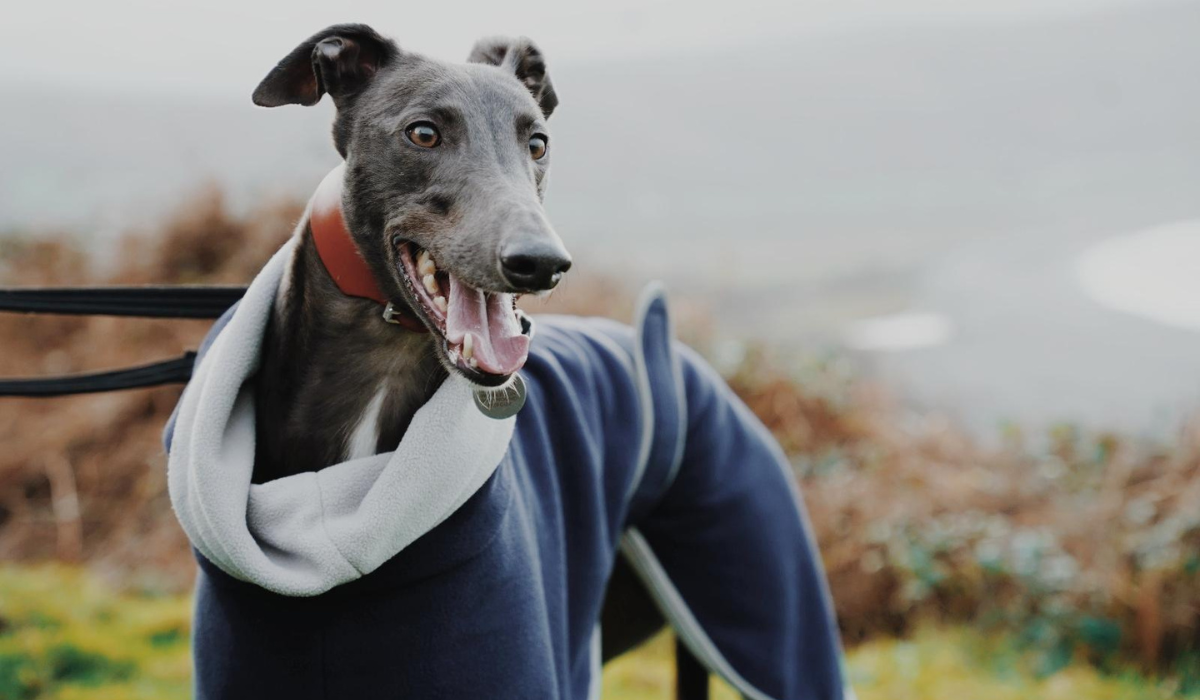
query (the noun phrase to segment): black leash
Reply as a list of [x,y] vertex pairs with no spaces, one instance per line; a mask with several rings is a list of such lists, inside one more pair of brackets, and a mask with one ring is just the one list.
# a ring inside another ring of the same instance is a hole
[[247,288],[230,286],[150,286],[125,287],[112,286],[91,288],[4,289],[0,289],[0,311],[10,311],[47,314],[124,316],[154,318],[215,319],[242,297]]
[[141,388],[177,383],[185,383],[191,378],[196,352],[189,351],[179,358],[140,366],[108,371],[54,377],[21,379],[0,379],[0,396],[36,397],[40,398]]
[[[139,287],[60,288],[38,289],[0,289],[0,311],[70,315],[100,315],[154,318],[216,319],[245,294],[245,287],[219,286],[145,286]],[[180,357],[145,365],[106,371],[57,377],[0,379],[0,396],[49,397],[150,387],[159,385],[185,383],[190,379],[196,355],[190,351]]]

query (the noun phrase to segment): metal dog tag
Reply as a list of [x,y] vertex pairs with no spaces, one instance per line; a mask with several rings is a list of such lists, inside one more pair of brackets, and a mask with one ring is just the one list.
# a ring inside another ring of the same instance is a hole
[[478,389],[474,391],[474,400],[477,407],[483,415],[493,419],[502,420],[516,415],[524,405],[526,400],[526,386],[521,376],[516,374],[509,385],[501,389],[490,390]]

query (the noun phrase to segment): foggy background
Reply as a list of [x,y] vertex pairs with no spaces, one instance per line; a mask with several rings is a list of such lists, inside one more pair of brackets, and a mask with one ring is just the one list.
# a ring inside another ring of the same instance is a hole
[[306,196],[337,159],[327,134],[332,107],[255,109],[248,95],[275,62],[313,32],[335,22],[365,21],[411,50],[460,61],[481,35],[526,33],[542,46],[562,102],[552,119],[553,165],[547,207],[581,269],[619,276],[632,288],[653,276],[714,308],[718,332],[738,340],[845,352],[915,403],[943,408],[984,434],[1007,419],[1030,425],[1064,420],[1162,435],[1200,402],[1200,2],[878,0],[873,2],[727,3],[360,3],[353,7],[291,2],[175,4],[142,2],[25,4],[0,11],[6,35],[0,46],[0,231],[84,230],[99,260],[118,232],[152,226],[204,183],[217,182],[239,208],[271,195]]

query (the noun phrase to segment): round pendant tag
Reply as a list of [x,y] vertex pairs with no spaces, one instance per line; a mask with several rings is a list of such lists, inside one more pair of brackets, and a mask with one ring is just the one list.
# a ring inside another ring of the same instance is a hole
[[491,390],[477,389],[473,393],[475,404],[482,414],[490,418],[501,420],[514,416],[521,410],[526,400],[526,387],[522,377],[518,374],[513,377],[512,382],[505,387]]

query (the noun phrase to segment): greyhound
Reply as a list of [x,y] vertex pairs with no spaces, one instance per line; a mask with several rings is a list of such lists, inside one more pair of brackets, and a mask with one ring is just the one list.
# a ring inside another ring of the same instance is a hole
[[559,102],[540,51],[531,41],[484,40],[473,49],[467,65],[450,65],[399,50],[394,44],[364,25],[338,25],[314,35],[282,60],[253,93],[259,106],[312,105],[328,92],[337,108],[333,129],[334,145],[347,163],[342,202],[347,229],[383,293],[403,316],[418,320],[423,328],[380,322],[377,302],[344,295],[320,260],[309,221],[304,222],[301,242],[269,328],[258,384],[256,481],[265,481],[396,448],[412,416],[452,371],[483,387],[503,387],[523,364],[528,350],[528,325],[515,305],[518,295],[551,291],[571,266],[571,257],[545,216],[543,200],[551,157],[547,120]]
[[665,296],[652,288],[643,296],[633,328],[602,319],[540,316],[536,324],[515,307],[518,295],[548,293],[573,262],[542,210],[551,149],[547,120],[559,102],[541,53],[529,39],[484,39],[459,66],[408,53],[364,24],[332,26],[301,43],[268,74],[253,94],[259,106],[312,105],[329,93],[336,107],[332,141],[345,162],[323,181],[295,232],[209,334],[165,435],[170,498],[199,561],[193,643],[197,698],[597,698],[602,663],[652,635],[666,618],[696,662],[686,684],[702,698],[709,670],[752,699],[843,698],[838,636],[820,564],[784,458],[766,430],[695,353],[673,341]]

